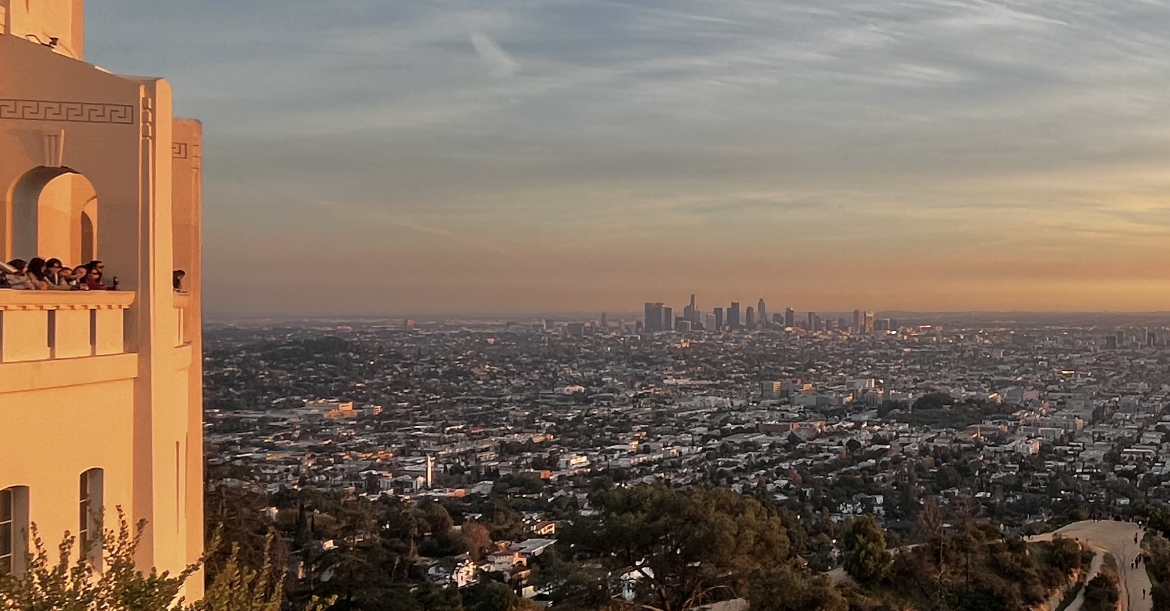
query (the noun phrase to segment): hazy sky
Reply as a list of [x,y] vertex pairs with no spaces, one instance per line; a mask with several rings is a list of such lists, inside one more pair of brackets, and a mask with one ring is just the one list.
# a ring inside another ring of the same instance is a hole
[[1170,4],[1159,0],[881,0],[580,0],[198,0],[93,0],[88,3],[88,60],[113,71],[167,76],[175,86],[178,112],[205,121],[205,308],[216,313],[422,313],[436,311],[638,310],[649,299],[680,306],[696,291],[702,308],[766,296],[773,309],[1170,309]]

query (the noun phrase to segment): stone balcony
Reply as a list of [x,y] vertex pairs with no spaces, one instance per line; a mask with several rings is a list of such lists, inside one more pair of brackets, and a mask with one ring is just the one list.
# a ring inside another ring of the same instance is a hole
[[113,291],[76,291],[72,292],[0,290],[0,364],[60,360],[121,354],[125,352],[124,337],[125,310],[134,303],[136,293]]

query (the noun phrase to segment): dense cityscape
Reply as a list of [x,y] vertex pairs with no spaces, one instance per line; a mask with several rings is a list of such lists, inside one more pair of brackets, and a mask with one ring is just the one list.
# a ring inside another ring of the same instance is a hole
[[[823,318],[811,312],[796,320],[792,309],[768,317],[764,301],[740,314],[737,304],[702,314],[692,299],[679,318],[660,303],[647,303],[643,320],[470,320],[216,325],[206,333],[206,406],[209,494],[248,494],[264,500],[273,521],[295,533],[304,519],[306,494],[328,493],[339,503],[394,503],[442,509],[453,533],[485,530],[479,544],[435,545],[410,557],[410,579],[445,591],[465,589],[491,575],[534,604],[573,603],[548,567],[549,549],[565,556],[563,533],[584,516],[598,515],[597,495],[642,484],[677,490],[727,490],[756,500],[801,528],[786,527],[794,560],[809,576],[843,574],[843,529],[872,515],[890,541],[920,541],[924,508],[933,506],[951,524],[961,513],[995,525],[1001,538],[1035,535],[1091,516],[1139,517],[1170,496],[1170,469],[1163,457],[1170,431],[1170,353],[1160,342],[1170,318],[1053,316],[1018,320],[961,316],[900,315],[906,322],[861,311]],[[338,569],[328,552],[357,542],[321,529],[297,537],[289,555],[303,587],[318,592]],[[594,600],[639,601],[647,578],[634,564],[608,569]],[[849,608],[868,608],[854,596]]]

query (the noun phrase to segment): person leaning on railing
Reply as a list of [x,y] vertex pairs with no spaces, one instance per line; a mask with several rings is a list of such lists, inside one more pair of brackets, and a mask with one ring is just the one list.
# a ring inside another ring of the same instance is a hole
[[79,290],[118,290],[119,284],[116,276],[108,286],[103,280],[105,264],[97,260],[71,270],[63,265],[60,259],[52,258],[47,261],[38,257],[26,262],[22,259],[14,259],[6,264],[0,262],[0,289],[29,290],[56,290],[60,291]]
[[109,286],[103,282],[103,277],[105,266],[103,262],[99,260],[94,260],[84,265],[87,271],[87,275],[85,281],[81,290],[118,290],[119,282],[115,275],[112,282]]
[[48,290],[67,291],[76,289],[76,283],[70,283],[71,269],[64,267],[60,259],[54,258],[50,258],[45,264],[44,280],[48,286]]
[[25,260],[19,259],[14,259],[8,262],[3,278],[6,288],[18,290],[34,290],[36,287],[28,273],[28,264]]

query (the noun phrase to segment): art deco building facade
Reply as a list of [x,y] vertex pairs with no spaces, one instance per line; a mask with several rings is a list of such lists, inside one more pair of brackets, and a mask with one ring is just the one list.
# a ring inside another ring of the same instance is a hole
[[[200,271],[201,127],[197,121],[172,117],[172,90],[164,79],[116,75],[85,62],[84,0],[0,0],[0,255],[5,260],[55,257],[72,266],[97,258],[105,263],[105,282],[120,278],[118,291],[26,291],[0,289],[0,571],[21,572],[31,523],[51,547],[67,531],[91,540],[96,532],[95,509],[105,509],[107,527],[117,506],[133,521],[148,521],[139,565],[175,571],[196,560],[203,549]],[[186,271],[182,292],[173,289],[172,272]],[[187,597],[201,595],[200,579],[190,581]]]

